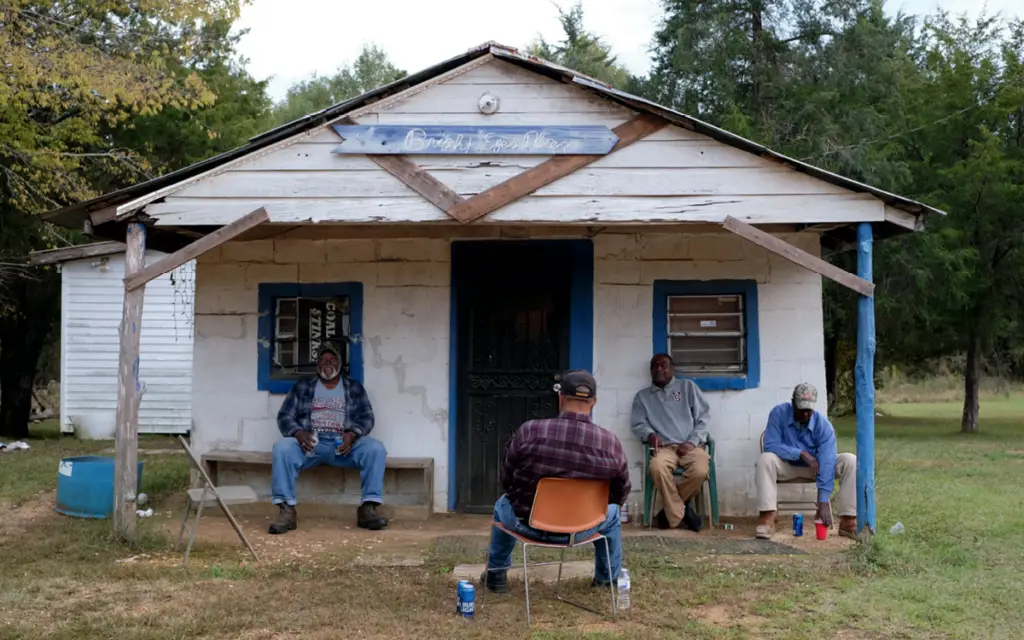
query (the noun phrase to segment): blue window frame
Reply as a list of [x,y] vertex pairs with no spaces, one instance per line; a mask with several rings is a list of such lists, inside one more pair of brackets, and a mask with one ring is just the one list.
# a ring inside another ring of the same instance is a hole
[[760,362],[757,285],[755,280],[728,280],[694,281],[656,280],[653,285],[653,353],[669,352],[676,363],[676,376],[691,378],[702,390],[709,391],[750,389],[758,387],[760,379]]
[[319,346],[324,340],[332,339],[346,347],[342,359],[343,368],[350,377],[363,382],[362,330],[363,288],[360,282],[306,284],[288,283],[261,283],[258,288],[259,308],[258,339],[258,389],[276,394],[286,394],[300,377],[315,374],[315,364]]

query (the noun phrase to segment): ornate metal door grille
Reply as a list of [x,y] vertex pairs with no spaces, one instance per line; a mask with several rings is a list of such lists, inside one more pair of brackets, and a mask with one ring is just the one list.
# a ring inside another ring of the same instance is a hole
[[487,243],[465,246],[457,263],[456,287],[458,323],[457,460],[459,510],[471,513],[490,513],[501,489],[497,478],[506,441],[525,420],[557,415],[557,397],[553,390],[556,375],[569,365],[570,259],[553,248],[521,243]]

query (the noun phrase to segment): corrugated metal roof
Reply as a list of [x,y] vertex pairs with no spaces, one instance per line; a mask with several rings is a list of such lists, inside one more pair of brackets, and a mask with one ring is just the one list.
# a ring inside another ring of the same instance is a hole
[[687,115],[637,96],[616,89],[598,80],[564,67],[494,42],[487,42],[464,53],[394,82],[253,137],[246,145],[157,178],[46,214],[45,219],[58,225],[79,229],[85,225],[91,212],[118,206],[170,186],[280,141],[323,125],[378,99],[424,82],[489,53],[498,58],[558,80],[569,83],[640,112],[654,114],[674,124],[707,136],[722,143],[762,157],[770,158],[793,169],[854,192],[870,194],[888,205],[915,215],[945,215],[940,210],[785,156],[759,144]]

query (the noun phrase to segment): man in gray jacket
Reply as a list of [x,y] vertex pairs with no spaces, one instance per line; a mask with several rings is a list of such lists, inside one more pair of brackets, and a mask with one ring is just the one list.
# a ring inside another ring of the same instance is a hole
[[[699,492],[709,473],[710,456],[705,450],[708,436],[709,406],[698,386],[692,380],[675,378],[675,363],[668,354],[656,354],[650,364],[652,384],[637,392],[632,403],[631,426],[634,434],[651,447],[650,475],[663,501],[665,507],[656,514],[655,520],[660,528],[678,528],[684,526],[693,531],[700,531],[702,520],[689,503]],[[676,485],[673,473],[679,466],[684,469],[681,483]]]

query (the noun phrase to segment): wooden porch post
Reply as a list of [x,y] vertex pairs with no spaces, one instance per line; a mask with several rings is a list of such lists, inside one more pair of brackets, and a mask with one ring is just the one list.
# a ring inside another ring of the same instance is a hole
[[[138,481],[137,466],[137,425],[140,399],[142,390],[139,374],[140,335],[145,286],[131,290],[125,289],[122,319],[119,330],[119,358],[115,445],[114,508],[113,516],[115,536],[126,540],[134,537],[136,528],[136,498]],[[127,278],[144,269],[146,230],[141,222],[130,222],[128,226],[125,259],[125,271]]]
[[[866,526],[872,536],[876,530],[874,466],[875,442],[875,411],[874,358],[876,343],[873,297],[860,294],[858,301],[858,324],[855,375],[856,436],[857,474],[857,531],[862,532]],[[861,222],[858,226],[857,260],[858,276],[871,283],[873,277],[872,268],[873,236],[871,223]]]

